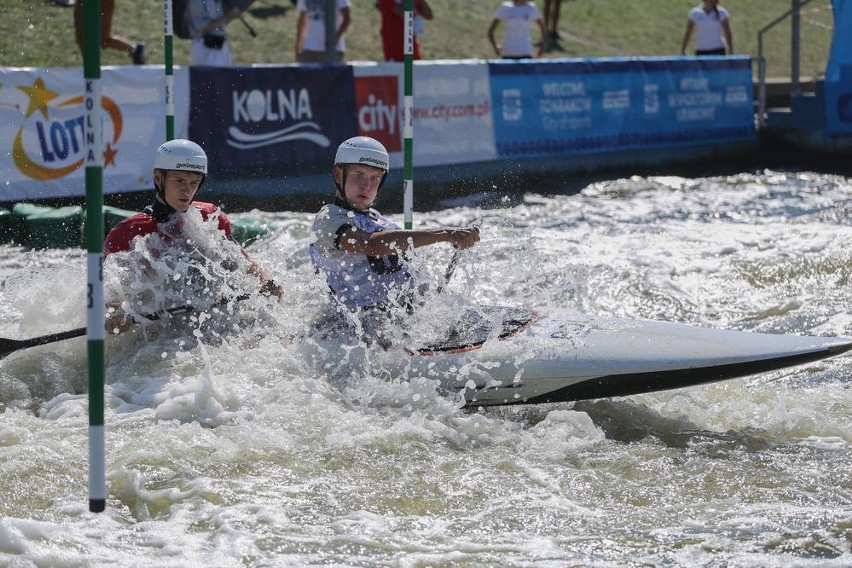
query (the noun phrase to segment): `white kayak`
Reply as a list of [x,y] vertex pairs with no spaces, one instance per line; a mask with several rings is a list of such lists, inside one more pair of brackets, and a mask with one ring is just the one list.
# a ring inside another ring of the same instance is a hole
[[548,403],[631,395],[692,386],[740,377],[802,364],[837,355],[852,349],[852,338],[784,335],[722,330],[673,323],[560,313],[540,316],[534,312],[513,308],[486,307],[471,311],[441,344],[418,348],[396,349],[372,357],[372,363],[385,365],[388,377],[407,379],[423,377],[437,380],[445,391],[463,395],[466,407]]

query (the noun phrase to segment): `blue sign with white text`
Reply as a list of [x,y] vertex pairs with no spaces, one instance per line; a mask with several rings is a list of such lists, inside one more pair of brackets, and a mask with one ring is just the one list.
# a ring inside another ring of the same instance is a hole
[[847,136],[852,135],[852,35],[848,31],[852,25],[852,0],[833,0],[834,30],[825,76],[826,129],[829,135],[836,136]]
[[339,141],[357,135],[353,73],[351,66],[334,65],[328,66],[218,68],[193,66],[190,70],[190,103],[189,136],[208,151],[211,173],[223,177],[262,177],[304,173],[330,168]]
[[705,58],[664,58],[569,60],[542,63],[495,61],[489,64],[497,154],[503,157],[540,156],[613,151],[623,149],[710,143],[753,139],[756,135],[754,123],[751,63],[748,57],[709,57]]

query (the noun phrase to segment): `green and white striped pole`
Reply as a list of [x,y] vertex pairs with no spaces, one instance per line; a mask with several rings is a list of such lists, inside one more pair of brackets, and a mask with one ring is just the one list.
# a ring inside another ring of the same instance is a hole
[[173,49],[173,35],[174,31],[173,10],[173,0],[164,0],[164,41],[165,63],[165,91],[166,123],[166,142],[175,138],[174,125],[175,117],[174,88]]
[[103,272],[103,235],[104,229],[103,206],[103,141],[100,33],[101,7],[100,0],[82,0],[84,49],[84,139],[85,157],[87,272],[88,283],[87,304],[88,403],[89,423],[89,511],[94,512],[104,512],[106,503],[104,419],[105,340]]
[[404,229],[413,229],[413,196],[414,192],[413,177],[413,71],[414,35],[413,31],[414,19],[413,0],[404,0],[404,100],[403,109],[404,193]]

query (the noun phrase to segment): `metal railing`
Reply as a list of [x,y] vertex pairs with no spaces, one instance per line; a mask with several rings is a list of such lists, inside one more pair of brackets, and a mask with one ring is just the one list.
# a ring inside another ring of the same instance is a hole
[[791,96],[801,94],[800,75],[800,18],[801,8],[813,0],[791,0],[792,8],[774,20],[758,32],[758,122],[761,127],[766,125],[766,62],[763,52],[763,34],[783,21],[791,17]]

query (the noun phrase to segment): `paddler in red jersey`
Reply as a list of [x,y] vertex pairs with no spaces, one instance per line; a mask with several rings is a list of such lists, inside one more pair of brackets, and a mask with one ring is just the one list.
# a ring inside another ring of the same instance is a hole
[[[192,207],[199,212],[203,223],[217,223],[217,229],[230,241],[232,235],[231,224],[226,215],[214,204],[193,200],[208,174],[206,153],[197,143],[183,139],[175,139],[162,144],[157,150],[154,163],[153,177],[156,193],[153,203],[140,212],[120,222],[108,233],[104,246],[105,257],[134,249],[136,239],[156,234],[163,243],[183,244],[182,226],[189,223],[184,218]],[[247,261],[245,273],[259,278],[259,292],[282,298],[282,289],[257,262],[253,260],[241,246],[235,244]],[[116,303],[108,304],[107,330],[111,332],[127,331],[133,322]]]

